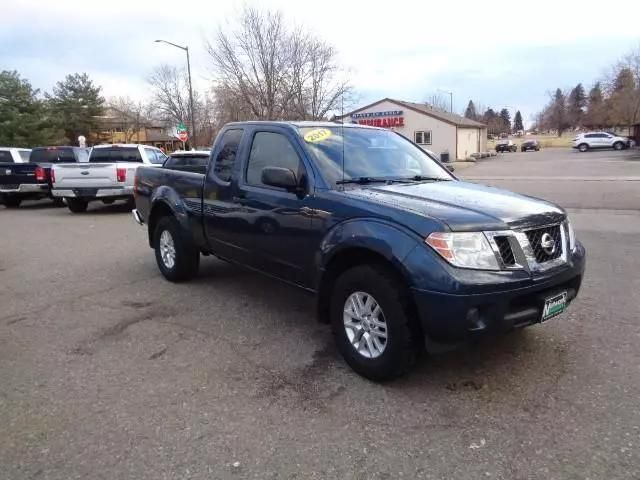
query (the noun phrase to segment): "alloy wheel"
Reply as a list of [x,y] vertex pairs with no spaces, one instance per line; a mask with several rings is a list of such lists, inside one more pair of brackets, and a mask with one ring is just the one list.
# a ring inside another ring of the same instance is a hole
[[159,243],[160,253],[163,263],[168,269],[172,269],[175,265],[176,252],[173,238],[171,234],[168,230],[164,230],[161,235]]
[[388,340],[388,329],[384,314],[380,306],[373,296],[365,292],[358,291],[351,294],[345,301],[343,318],[345,331],[349,341],[354,349],[363,357],[372,359],[381,356],[386,348]]

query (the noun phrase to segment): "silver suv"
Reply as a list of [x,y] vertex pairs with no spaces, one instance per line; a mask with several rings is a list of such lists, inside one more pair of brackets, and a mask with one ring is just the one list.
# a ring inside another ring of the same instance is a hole
[[572,146],[581,152],[585,152],[590,149],[611,148],[618,150],[622,150],[630,147],[630,141],[628,138],[616,136],[606,132],[586,132],[578,135],[574,138]]

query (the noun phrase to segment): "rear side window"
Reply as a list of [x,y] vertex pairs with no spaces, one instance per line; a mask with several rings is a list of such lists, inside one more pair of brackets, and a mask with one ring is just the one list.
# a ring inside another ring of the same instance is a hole
[[36,149],[32,150],[29,158],[29,162],[34,163],[75,163],[76,159],[72,148],[58,148],[50,147],[52,148],[40,149]]
[[220,139],[221,148],[215,158],[214,173],[219,179],[226,182],[230,181],[233,167],[235,163],[238,147],[244,130],[238,129],[232,129],[226,131]]
[[29,162],[30,154],[31,152],[28,150],[20,150],[19,152],[22,162]]
[[166,157],[163,153],[158,150],[150,148],[145,148],[145,153],[152,164],[163,164],[166,158]]
[[0,162],[13,163],[13,158],[10,152],[11,151],[0,151]]
[[129,162],[142,163],[142,158],[139,149],[135,147],[116,147],[112,148],[95,148],[93,149],[89,158],[89,162],[94,163],[106,163]]
[[301,175],[301,162],[295,150],[287,138],[282,134],[270,132],[257,132],[254,137],[249,158],[246,175],[246,180],[248,184],[253,185],[262,186],[261,175],[262,177],[262,170],[266,167],[278,167],[291,169],[299,179]]
[[202,167],[207,165],[209,160],[209,155],[176,155],[174,156],[170,156],[167,166],[172,167],[188,166],[189,167]]

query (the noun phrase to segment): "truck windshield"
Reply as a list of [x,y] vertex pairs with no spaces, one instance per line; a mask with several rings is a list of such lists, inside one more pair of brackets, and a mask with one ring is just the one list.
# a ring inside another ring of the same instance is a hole
[[335,186],[350,180],[365,179],[418,179],[451,180],[452,176],[424,151],[398,134],[391,131],[365,128],[332,126],[333,127],[301,127],[299,131],[308,149],[312,154],[324,177]]

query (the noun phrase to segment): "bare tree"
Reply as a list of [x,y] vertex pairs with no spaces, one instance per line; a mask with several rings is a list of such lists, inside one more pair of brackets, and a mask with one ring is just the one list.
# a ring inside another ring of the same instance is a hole
[[[153,94],[153,104],[158,114],[163,120],[174,123],[186,123],[190,117],[188,81],[184,70],[168,65],[160,65],[153,70],[147,80],[152,88]],[[195,102],[196,92],[194,92],[194,104]]]
[[[334,48],[300,29],[291,31],[285,26],[282,14],[278,12],[265,12],[252,8],[245,8],[235,29],[230,31],[218,30],[214,43],[208,43],[206,47],[214,66],[216,84],[215,95],[233,115],[242,116],[249,114],[256,119],[314,119],[326,117],[330,111],[337,110],[344,97],[350,95],[351,89],[336,61],[337,54]],[[237,105],[232,109],[227,98],[233,98]]]
[[450,112],[450,100],[440,93],[436,93],[431,95],[430,99],[423,101],[426,105],[438,110],[445,112]]
[[115,119],[119,126],[122,130],[125,138],[125,142],[129,142],[134,139],[139,140],[138,136],[141,129],[148,124],[150,113],[150,106],[144,102],[132,100],[130,97],[119,96],[110,98],[107,102],[107,108],[109,112]]
[[605,86],[605,92],[608,97],[605,102],[609,115],[609,124],[617,126],[627,126],[631,131],[631,126],[640,120],[640,45],[638,47],[620,59],[610,70],[603,82]]

